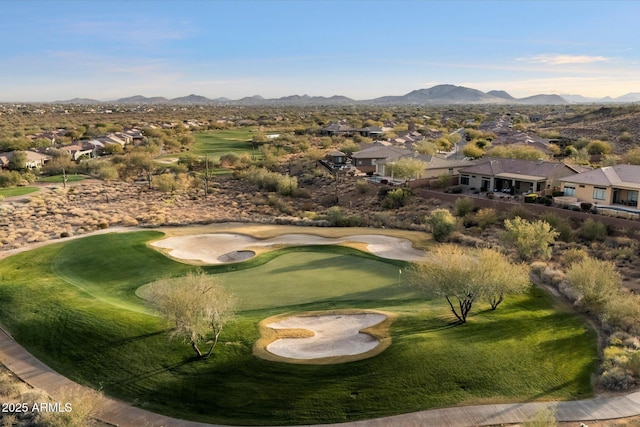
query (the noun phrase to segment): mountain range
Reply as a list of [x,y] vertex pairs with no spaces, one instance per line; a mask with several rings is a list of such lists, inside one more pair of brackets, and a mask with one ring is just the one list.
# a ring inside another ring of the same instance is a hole
[[259,95],[233,100],[223,97],[212,99],[202,96],[193,94],[186,96],[170,99],[163,97],[145,97],[140,95],[108,101],[101,101],[85,98],[75,98],[70,100],[54,102],[62,104],[124,104],[128,105],[145,104],[211,105],[234,105],[257,106],[265,105],[280,106],[295,105],[299,106],[308,105],[453,105],[475,104],[558,105],[588,103],[592,104],[609,103],[627,103],[640,102],[640,93],[631,93],[615,98],[588,98],[578,95],[567,95],[541,94],[523,98],[515,98],[503,90],[493,90],[486,93],[478,90],[461,86],[449,85],[438,85],[427,89],[419,89],[400,96],[385,96],[368,100],[356,100],[343,96],[338,95],[330,97],[302,95],[294,95],[277,98],[266,99]]

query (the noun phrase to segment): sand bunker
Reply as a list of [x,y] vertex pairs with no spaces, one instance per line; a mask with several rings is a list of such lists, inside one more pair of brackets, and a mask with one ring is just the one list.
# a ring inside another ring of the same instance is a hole
[[380,235],[356,235],[335,239],[306,234],[286,234],[273,238],[261,240],[246,235],[222,233],[170,237],[150,244],[157,248],[165,249],[171,257],[186,261],[207,264],[218,264],[243,261],[254,255],[250,248],[265,248],[281,246],[314,245],[322,245],[339,244],[349,242],[366,243],[368,251],[378,256],[393,259],[409,261],[418,261],[424,258],[425,251],[414,249],[410,240]]
[[371,335],[359,331],[383,322],[388,317],[382,314],[364,313],[360,314],[338,314],[290,317],[274,323],[270,323],[265,326],[275,329],[304,329],[313,332],[313,337],[297,338],[285,338],[275,340],[266,347],[267,351],[282,357],[294,359],[314,359],[328,357],[357,355],[370,351],[379,345],[380,341]]

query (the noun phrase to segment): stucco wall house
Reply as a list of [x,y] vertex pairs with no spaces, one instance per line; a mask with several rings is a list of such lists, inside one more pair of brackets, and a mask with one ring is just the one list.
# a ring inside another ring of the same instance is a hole
[[380,143],[376,143],[365,149],[359,151],[352,154],[353,165],[360,171],[369,174],[377,173],[377,166],[378,162],[391,158],[397,158],[401,156],[411,155],[412,151],[392,146],[385,145]]
[[481,161],[475,165],[460,169],[460,185],[465,188],[483,191],[510,191],[514,194],[535,193],[547,193],[560,188],[560,178],[574,175],[586,169],[557,162],[523,160],[519,159],[493,158]]
[[640,166],[634,165],[614,165],[570,176],[560,179],[565,197],[575,197],[577,201],[603,205],[618,205],[638,208],[638,197],[640,190]]

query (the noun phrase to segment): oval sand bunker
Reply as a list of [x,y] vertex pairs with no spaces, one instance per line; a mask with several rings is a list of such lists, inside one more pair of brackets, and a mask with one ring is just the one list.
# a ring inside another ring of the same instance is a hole
[[300,338],[286,338],[278,339],[267,345],[266,350],[271,353],[284,358],[309,360],[330,357],[356,355],[366,353],[376,348],[381,342],[372,335],[360,331],[380,323],[387,319],[387,315],[372,313],[362,313],[360,314],[336,314],[301,316],[293,316],[265,326],[275,329],[302,329],[310,331],[315,335],[310,337]]

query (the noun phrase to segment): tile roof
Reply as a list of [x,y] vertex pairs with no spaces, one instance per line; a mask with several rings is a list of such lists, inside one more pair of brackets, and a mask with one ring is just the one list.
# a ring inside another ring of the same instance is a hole
[[352,154],[353,158],[361,158],[384,159],[394,157],[398,157],[404,155],[411,154],[411,151],[395,147],[376,144],[370,147],[359,151]]
[[460,173],[467,173],[490,176],[505,175],[516,175],[541,178],[546,178],[552,175],[561,168],[569,168],[575,170],[570,166],[559,162],[537,161],[532,161],[528,160],[500,158],[501,159],[488,159],[484,162],[481,161],[475,165],[460,169]]
[[569,177],[562,178],[560,181],[581,184],[585,184],[601,186],[605,187],[609,186],[626,187],[636,188],[640,187],[640,166],[636,165],[615,165],[577,174]]

